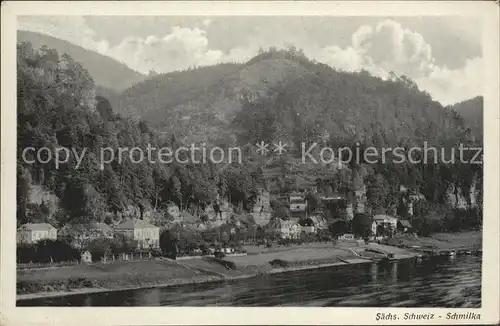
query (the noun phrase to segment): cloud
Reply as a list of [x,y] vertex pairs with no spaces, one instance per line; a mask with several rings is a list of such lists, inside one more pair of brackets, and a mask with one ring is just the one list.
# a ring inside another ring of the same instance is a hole
[[481,57],[477,57],[472,59],[468,59],[462,69],[449,69],[446,67],[440,67],[434,66],[429,75],[415,80],[421,89],[427,90],[433,97],[445,105],[453,104],[459,101],[471,98],[483,94],[482,90],[483,84],[482,80],[483,72],[483,61]]
[[257,51],[257,49],[239,47],[231,49],[227,54],[217,49],[210,49],[208,45],[208,40],[205,29],[197,28],[190,28],[174,26],[170,32],[163,37],[151,36],[144,38],[126,38],[117,46],[109,50],[109,55],[123,62],[132,68],[139,71],[146,73],[150,70],[154,70],[158,72],[166,72],[185,69],[195,66],[199,66],[210,65],[222,62],[235,61],[240,62],[250,59]]
[[108,52],[109,44],[105,39],[97,40],[95,31],[88,26],[84,17],[78,16],[36,16],[36,18],[24,16],[18,17],[18,28],[21,29],[45,34],[62,39],[87,49],[95,51],[104,54]]
[[352,36],[352,44],[342,48],[337,46],[328,46],[316,51],[310,51],[309,55],[317,60],[330,65],[340,70],[351,71],[359,71],[363,69],[378,77],[387,78],[390,70],[399,75],[405,75],[415,80],[421,89],[426,91],[436,100],[446,105],[470,98],[482,94],[482,57],[469,58],[462,67],[454,69],[436,65],[431,47],[420,33],[403,28],[401,24],[391,20],[384,20],[372,26],[368,25],[360,26]]
[[96,34],[87,24],[84,17],[49,16],[34,18],[30,17],[20,18],[18,22],[19,28],[46,34],[56,37],[111,57],[142,73],[148,73],[151,69],[160,72],[166,72],[184,69],[194,66],[207,65],[225,61],[241,61],[250,58],[253,52],[243,48],[234,48],[226,54],[219,50],[209,48],[206,32],[202,27],[208,27],[212,21],[207,19],[202,22],[201,27],[190,28],[175,26],[162,37],[153,35],[145,37],[126,37],[115,46],[111,46],[107,40],[97,39]]
[[125,63],[134,69],[143,72],[147,72],[153,69],[160,72],[184,69],[194,65],[203,65],[215,63],[218,61],[221,54],[215,51],[210,51],[207,46],[208,42],[204,31],[198,28],[192,29],[188,28],[174,27],[171,32],[163,37],[149,36],[145,38],[135,37],[128,37],[115,47],[109,50],[109,55]]

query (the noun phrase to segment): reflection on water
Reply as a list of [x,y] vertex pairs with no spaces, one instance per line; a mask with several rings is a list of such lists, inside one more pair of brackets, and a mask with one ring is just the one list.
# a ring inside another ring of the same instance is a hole
[[18,301],[18,306],[243,306],[362,306],[366,307],[383,306],[427,307],[481,307],[481,257],[471,256],[462,256],[455,258],[441,257],[419,262],[412,260],[393,263],[386,263],[345,266],[254,277],[249,279],[151,289],[80,295],[34,300]]

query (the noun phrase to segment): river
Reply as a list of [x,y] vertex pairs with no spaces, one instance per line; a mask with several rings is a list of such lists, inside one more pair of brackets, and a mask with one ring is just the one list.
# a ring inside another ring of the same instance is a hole
[[264,275],[246,279],[209,283],[158,288],[75,295],[61,297],[18,301],[17,306],[316,306],[387,307],[391,306],[412,307],[481,307],[481,256],[460,256],[458,257],[439,257],[418,262],[413,260],[385,263],[341,266],[269,275]]

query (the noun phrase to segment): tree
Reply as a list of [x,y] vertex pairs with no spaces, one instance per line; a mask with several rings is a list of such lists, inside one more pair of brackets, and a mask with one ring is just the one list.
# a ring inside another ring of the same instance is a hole
[[111,246],[111,250],[114,254],[118,254],[131,252],[137,250],[138,244],[138,242],[128,237],[123,234],[115,234],[114,240],[112,241]]
[[94,261],[98,261],[112,253],[112,242],[110,239],[100,238],[96,238],[89,242],[87,246],[87,250],[91,253],[93,262]]
[[220,241],[224,244],[226,244],[230,241],[231,237],[231,228],[232,228],[230,224],[222,224],[219,231],[220,235]]
[[287,220],[290,218],[290,213],[288,208],[284,206],[279,206],[273,209],[273,216],[276,218]]
[[309,191],[305,197],[305,198],[307,202],[307,209],[310,214],[319,208],[320,208],[320,199],[314,194],[310,192]]
[[112,120],[113,116],[113,109],[111,105],[107,99],[101,96],[96,96],[96,102],[97,100],[96,109],[98,111],[103,121],[107,121]]
[[348,230],[346,222],[342,220],[337,220],[333,222],[333,223],[329,225],[329,229],[330,233],[333,237],[337,237],[346,233]]
[[22,165],[18,164],[17,169],[17,221],[19,225],[24,224],[30,222],[27,218],[27,207],[29,199],[30,186],[31,182],[31,175],[28,170],[23,167]]
[[161,234],[160,235],[160,247],[162,251],[163,255],[164,255],[172,259],[175,259],[178,253],[177,242],[176,238],[173,236],[170,230],[163,230]]
[[371,232],[372,222],[371,218],[367,215],[365,214],[359,213],[354,215],[354,217],[352,221],[352,230],[355,235],[358,236],[365,238],[370,236]]
[[379,173],[367,176],[367,181],[368,184],[367,189],[367,200],[369,205],[372,209],[374,213],[385,213],[385,210],[388,198],[389,190],[389,186],[383,175]]

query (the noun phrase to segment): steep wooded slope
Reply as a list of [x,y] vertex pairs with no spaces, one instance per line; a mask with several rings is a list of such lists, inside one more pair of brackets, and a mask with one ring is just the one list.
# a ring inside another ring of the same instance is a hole
[[470,128],[475,137],[482,139],[483,137],[483,96],[477,96],[477,97],[452,105],[451,108],[457,112],[465,119],[467,124]]
[[102,55],[96,52],[88,50],[66,41],[46,35],[38,33],[21,30],[17,32],[17,42],[30,42],[34,48],[39,48],[44,45],[51,49],[55,49],[61,55],[66,53],[83,66],[90,74],[94,80],[95,84],[101,86],[117,91],[122,91],[130,87],[136,83],[143,81],[146,77],[140,73],[131,69],[125,65],[107,56]]

